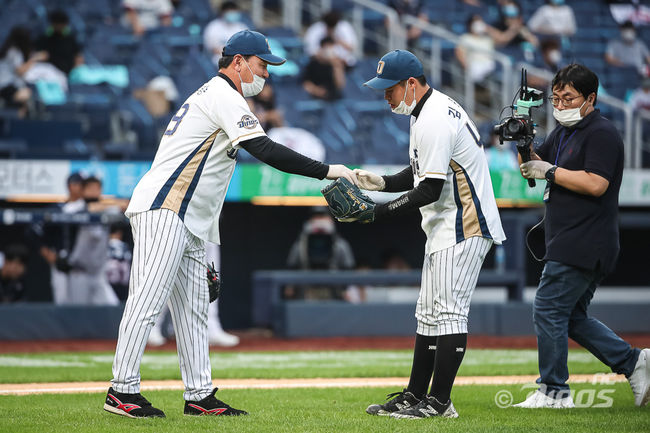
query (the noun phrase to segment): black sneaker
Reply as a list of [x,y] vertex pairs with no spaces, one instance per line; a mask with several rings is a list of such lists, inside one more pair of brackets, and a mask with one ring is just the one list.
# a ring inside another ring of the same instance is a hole
[[367,407],[366,412],[372,415],[387,416],[394,412],[414,406],[418,404],[421,401],[411,393],[405,390],[393,393],[387,395],[387,402],[383,404],[374,404]]
[[458,418],[458,414],[450,400],[445,404],[440,403],[434,397],[427,395],[416,405],[412,407],[403,409],[389,415],[394,418],[405,419],[414,419],[435,417]]
[[215,394],[219,388],[214,388],[211,394],[207,397],[199,401],[185,401],[184,412],[185,415],[212,415],[214,416],[219,415],[232,416],[249,415],[246,411],[241,410],[230,407],[229,405],[215,397]]
[[152,406],[150,402],[139,393],[131,394],[117,392],[110,386],[105,400],[104,409],[109,412],[127,417],[134,418],[158,417],[165,418],[164,412]]

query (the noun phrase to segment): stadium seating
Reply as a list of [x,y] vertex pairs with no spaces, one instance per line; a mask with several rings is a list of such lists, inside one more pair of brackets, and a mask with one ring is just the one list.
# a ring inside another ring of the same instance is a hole
[[[68,13],[72,27],[84,44],[84,56],[88,65],[125,65],[129,72],[129,85],[121,88],[112,84],[88,85],[71,84],[65,104],[50,105],[38,100],[37,120],[8,121],[9,128],[0,129],[0,144],[20,142],[27,146],[32,157],[52,157],[73,158],[86,153],[96,156],[122,159],[126,157],[150,158],[157,146],[160,131],[167,124],[167,118],[154,119],[133,95],[134,90],[145,86],[156,75],[170,76],[179,90],[179,103],[216,73],[216,68],[202,49],[202,30],[213,17],[208,0],[183,0],[175,14],[173,26],[152,31],[142,38],[136,38],[120,24],[121,6],[118,0],[4,0],[0,13],[1,22],[25,25],[37,35],[47,26],[47,11],[62,6]],[[391,115],[382,99],[384,94],[363,88],[362,83],[374,75],[378,53],[376,44],[364,40],[364,48],[368,54],[348,74],[343,100],[332,103],[312,100],[301,88],[299,74],[277,75],[272,77],[278,102],[289,125],[314,131],[327,147],[328,157],[344,163],[404,163],[402,153],[408,146],[408,121]],[[612,71],[605,67],[603,57],[607,41],[618,36],[618,28],[605,5],[595,8],[590,0],[575,0],[567,2],[576,12],[579,31],[570,41],[566,58],[583,62],[599,74],[604,91],[623,99],[639,82],[635,72],[623,67]],[[465,22],[470,14],[478,13],[493,23],[498,17],[497,7],[486,1],[482,7],[473,7],[459,1],[431,0],[423,3],[432,22],[443,25],[457,34],[465,32]],[[280,27],[260,29],[284,49],[288,58],[298,65],[306,64],[301,38],[293,30]],[[137,146],[116,142],[111,126],[114,120],[137,135]],[[51,146],[44,147],[25,124],[38,120],[50,134]],[[366,10],[364,14],[364,27],[371,29],[383,26],[383,16]],[[524,17],[528,18],[543,2],[539,0],[520,0]],[[516,61],[523,60],[523,51],[517,47],[502,50]],[[349,0],[335,0],[331,4],[346,13],[352,10]],[[443,48],[443,60],[454,63],[452,46]],[[0,37],[3,41],[10,30],[10,26],[1,26]],[[266,0],[264,5],[279,8],[279,1]],[[650,29],[644,29],[639,36],[648,38]],[[443,84],[449,83],[449,76],[443,74]],[[19,145],[16,150],[5,154],[21,154]],[[426,39],[421,46],[428,49]]]

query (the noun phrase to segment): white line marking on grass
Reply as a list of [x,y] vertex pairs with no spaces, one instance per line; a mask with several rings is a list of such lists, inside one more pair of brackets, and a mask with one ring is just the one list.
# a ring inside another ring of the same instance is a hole
[[[280,389],[303,388],[353,388],[376,387],[402,387],[408,382],[408,378],[403,377],[389,377],[387,378],[324,378],[302,379],[218,379],[214,381],[214,385],[222,389]],[[56,394],[61,393],[90,393],[105,392],[111,384],[107,382],[70,382],[66,383],[12,384],[0,384],[0,395]],[[522,375],[520,376],[461,376],[456,379],[455,385],[506,385],[534,383],[538,375]],[[570,376],[569,383],[596,383],[595,380],[601,381],[607,377],[607,383],[627,381],[623,375],[609,374],[580,374]],[[184,386],[180,380],[166,380],[164,381],[143,381],[141,387],[142,391],[167,390],[183,390]]]

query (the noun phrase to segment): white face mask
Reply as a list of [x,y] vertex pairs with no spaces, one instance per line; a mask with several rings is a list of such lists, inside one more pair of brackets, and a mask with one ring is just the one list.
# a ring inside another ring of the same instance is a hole
[[407,94],[408,86],[408,82],[407,82],[403,99],[398,106],[392,109],[392,112],[396,114],[410,115],[414,109],[417,103],[415,99],[415,87],[414,90],[414,95],[413,100],[411,104],[407,106],[405,100]]
[[561,62],[562,58],[562,53],[558,50],[553,50],[549,52],[548,57],[551,63],[552,62],[556,66]]
[[262,90],[265,83],[265,79],[253,73],[245,60],[245,63],[250,72],[253,77],[253,82],[249,83],[243,82],[240,74],[238,73],[241,82],[242,92],[244,97],[249,97],[258,95]]
[[636,34],[635,30],[631,29],[627,29],[622,31],[621,32],[621,36],[623,40],[627,42],[631,42],[635,40],[636,38]]
[[487,25],[483,21],[479,20],[477,20],[471,23],[471,32],[476,34],[481,35],[485,34],[487,29]]
[[583,118],[580,112],[582,108],[587,101],[585,100],[581,106],[577,108],[560,110],[556,107],[553,108],[553,115],[556,120],[563,126],[568,127],[572,126],[578,123]]

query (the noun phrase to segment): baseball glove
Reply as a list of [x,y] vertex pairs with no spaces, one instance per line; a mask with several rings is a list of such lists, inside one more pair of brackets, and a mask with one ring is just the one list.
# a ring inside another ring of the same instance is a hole
[[221,284],[219,276],[219,272],[215,268],[213,263],[207,265],[207,276],[209,292],[210,297],[209,302],[211,303],[219,297],[221,289]]
[[357,187],[344,178],[339,178],[323,189],[321,191],[327,202],[333,215],[338,221],[345,222],[357,221],[363,223],[369,223],[374,221],[376,204]]

